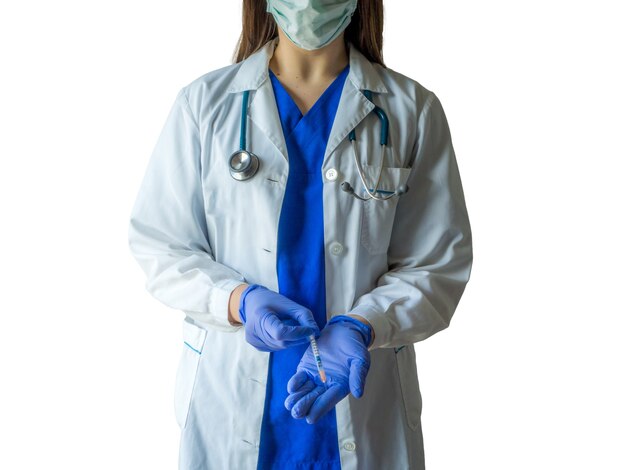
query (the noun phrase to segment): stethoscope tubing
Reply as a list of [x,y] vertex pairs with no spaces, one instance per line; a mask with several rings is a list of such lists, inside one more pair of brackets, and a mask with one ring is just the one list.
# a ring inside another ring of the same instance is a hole
[[249,90],[245,90],[243,93],[242,102],[242,107],[240,129],[240,150],[246,151],[246,144],[247,122],[247,113],[249,97]]
[[[383,192],[378,189],[383,172],[388,139],[389,121],[388,116],[382,108],[373,103],[371,90],[364,90],[363,94],[374,106],[373,110],[381,123],[380,143],[381,149],[381,165],[373,189],[369,189],[359,157],[356,146],[356,130],[352,129],[349,134],[349,139],[353,150],[354,160],[367,197],[362,197],[356,194],[354,190],[348,182],[342,183],[342,189],[356,198],[363,201],[374,199],[380,201],[384,201],[396,196],[400,196],[408,191],[408,187],[402,186],[386,196],[377,196],[376,192]],[[239,150],[233,153],[229,160],[229,167],[231,176],[238,181],[246,181],[253,177],[260,165],[259,157],[246,149],[247,115],[249,99],[249,90],[244,90],[242,97],[242,106],[240,128],[240,141]],[[237,164],[232,163],[237,160]]]

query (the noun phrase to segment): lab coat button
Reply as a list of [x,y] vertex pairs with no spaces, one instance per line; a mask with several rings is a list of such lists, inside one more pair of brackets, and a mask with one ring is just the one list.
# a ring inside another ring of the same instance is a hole
[[337,180],[338,176],[338,172],[335,168],[331,168],[327,170],[325,175],[327,180],[329,181],[333,181]]
[[335,255],[338,255],[342,253],[343,249],[343,245],[337,242],[333,242],[330,246],[330,252]]
[[356,446],[354,442],[346,442],[343,447],[344,447],[345,450],[353,452],[356,448]]

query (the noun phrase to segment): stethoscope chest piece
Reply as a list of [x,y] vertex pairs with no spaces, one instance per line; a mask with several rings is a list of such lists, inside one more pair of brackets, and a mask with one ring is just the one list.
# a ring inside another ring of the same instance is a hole
[[229,160],[229,168],[231,176],[236,180],[243,181],[250,179],[255,175],[259,167],[259,158],[251,152],[241,149],[232,154]]

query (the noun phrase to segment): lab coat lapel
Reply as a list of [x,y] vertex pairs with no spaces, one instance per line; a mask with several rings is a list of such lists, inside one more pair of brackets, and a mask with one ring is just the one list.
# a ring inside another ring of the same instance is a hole
[[248,113],[250,119],[265,135],[273,144],[287,161],[288,159],[287,148],[273,90],[269,77],[259,87],[252,98]]
[[[272,85],[269,76],[269,63],[279,38],[273,38],[265,43],[262,47],[243,60],[227,92],[232,93],[241,93],[246,90],[251,90],[248,108],[248,118],[272,143],[286,160],[288,159],[286,146]],[[254,144],[250,125],[248,128],[249,148],[253,149]]]
[[323,168],[332,153],[343,140],[347,138],[350,131],[356,127],[375,107],[373,103],[369,101],[351,81],[347,80],[342,92],[335,118],[328,141],[322,165]]
[[342,93],[333,125],[329,138],[322,166],[324,166],[332,153],[343,140],[347,139],[351,130],[357,127],[362,120],[375,108],[374,104],[366,98],[362,91],[366,89],[376,93],[387,93],[388,91],[378,73],[372,64],[353,44],[349,42],[349,59],[350,69]]

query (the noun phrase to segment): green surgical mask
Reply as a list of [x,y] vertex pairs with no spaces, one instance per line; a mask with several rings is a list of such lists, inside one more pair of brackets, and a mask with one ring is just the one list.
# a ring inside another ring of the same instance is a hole
[[267,6],[266,11],[272,14],[277,24],[291,41],[301,48],[308,50],[318,49],[330,43],[342,33],[350,22],[353,14],[356,9],[358,0],[267,0]]

